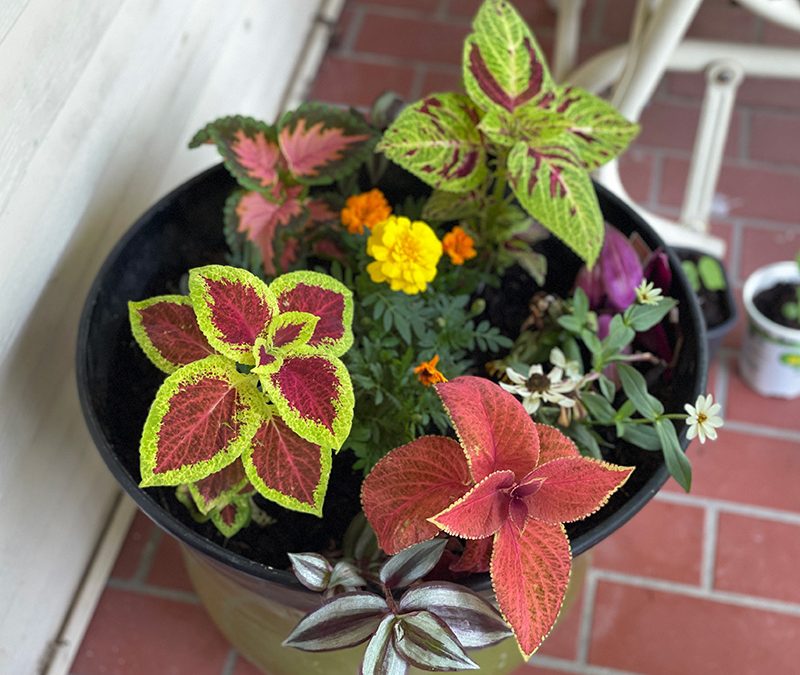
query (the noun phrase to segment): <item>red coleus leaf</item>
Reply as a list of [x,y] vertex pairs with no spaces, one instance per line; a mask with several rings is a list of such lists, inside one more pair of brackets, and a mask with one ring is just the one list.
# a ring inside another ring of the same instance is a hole
[[295,178],[307,184],[318,184],[329,183],[348,172],[362,161],[372,150],[373,131],[358,114],[330,106],[308,103],[283,116],[279,124],[278,142],[289,169]]
[[476,573],[489,572],[490,565],[493,537],[488,537],[483,539],[471,539],[466,541],[464,549],[459,558],[450,564],[449,568],[452,572],[463,573]]
[[151,362],[164,372],[171,373],[181,366],[206,357],[215,353],[198,326],[190,297],[177,295],[165,295],[150,298],[139,302],[129,302],[129,316],[133,334],[137,342]]
[[522,406],[513,396],[485,378],[464,376],[445,383],[437,384],[436,389],[449,415],[468,460],[472,476],[476,483],[495,471],[510,470],[519,478],[525,475],[536,465],[539,453],[539,438],[534,424]]
[[571,555],[569,542],[563,525],[530,520],[522,532],[512,523],[508,522],[495,534],[491,566],[492,583],[502,614],[512,628],[521,651],[526,659],[536,650],[552,629],[562,606],[570,575]]
[[190,296],[196,312],[199,325],[211,345],[224,355],[238,362],[250,365],[254,363],[253,348],[257,339],[278,312],[276,300],[266,284],[253,274],[241,269],[217,265],[210,265],[191,270],[189,276]]
[[427,436],[395,449],[380,460],[363,482],[361,496],[364,512],[376,534],[381,549],[390,555],[415,544],[433,538],[440,530],[428,519],[465,494],[472,483],[463,453],[455,441],[445,437]]
[[509,507],[511,500],[509,491],[516,481],[513,471],[495,471],[480,482],[462,497],[429,520],[449,534],[468,539],[483,539],[496,533],[509,517]]
[[181,367],[166,379],[157,393],[145,423],[140,445],[141,483],[143,487],[155,485],[173,485],[196,482],[218,471],[236,460],[249,444],[260,423],[259,400],[260,395],[255,386],[255,378],[238,372],[234,363],[221,356],[212,356]]
[[581,457],[580,452],[574,442],[554,427],[544,424],[537,423],[536,428],[539,439],[539,456],[537,464],[540,465],[553,460],[564,457]]
[[542,480],[538,490],[530,496],[522,499],[527,504],[529,516],[550,522],[570,522],[587,517],[603,506],[614,492],[625,483],[632,472],[633,467],[623,467],[584,457],[556,459],[541,465],[532,472],[528,478]]
[[262,387],[275,406],[280,416],[295,433],[310,442],[330,448],[339,449],[347,437],[352,423],[354,400],[351,380],[347,369],[339,359],[328,355],[311,353],[286,356],[277,369],[261,376]]
[[221,509],[232,501],[249,484],[242,463],[235,460],[233,463],[197,482],[189,485],[189,490],[199,511],[203,514],[207,514],[215,508]]
[[310,271],[300,271],[283,275],[274,281],[270,287],[275,296],[281,312],[304,312],[320,318],[308,343],[310,346],[322,348],[327,353],[333,356],[339,356],[349,349],[353,341],[353,336],[351,327],[353,314],[352,292],[343,284],[330,276]]
[[249,240],[259,247],[265,272],[268,276],[276,273],[276,258],[275,241],[278,229],[306,216],[300,198],[301,186],[283,186],[277,183],[270,192],[270,200],[260,192],[255,191],[245,192],[240,191],[233,194],[226,203],[225,212],[226,222],[237,231],[246,233]]
[[253,438],[251,446],[245,450],[242,459],[246,473],[252,484],[261,495],[289,509],[321,515],[331,467],[331,452],[329,448],[323,448],[302,438],[292,431],[283,420],[276,416],[263,421]]

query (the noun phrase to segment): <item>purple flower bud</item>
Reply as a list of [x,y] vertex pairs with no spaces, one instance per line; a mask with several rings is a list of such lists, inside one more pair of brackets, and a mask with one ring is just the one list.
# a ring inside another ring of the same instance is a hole
[[636,297],[635,290],[643,278],[642,266],[635,250],[626,237],[616,229],[606,226],[604,245],[599,258],[598,265],[602,269],[601,274],[607,297],[609,306],[617,310],[622,311],[632,304]]
[[667,255],[664,251],[659,249],[651,254],[645,263],[644,268],[644,277],[658,288],[662,289],[663,292],[666,296],[670,291],[672,280],[672,274]]

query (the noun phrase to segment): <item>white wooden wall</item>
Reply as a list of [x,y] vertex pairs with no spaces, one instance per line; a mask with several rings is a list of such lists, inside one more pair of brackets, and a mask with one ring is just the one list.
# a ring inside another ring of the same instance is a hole
[[205,122],[221,114],[242,113],[270,119],[277,113],[321,0],[0,0],[0,674],[25,675],[41,669],[48,643],[54,639],[109,513],[116,490],[86,431],[77,399],[73,363],[78,317],[91,280],[117,237],[154,199],[217,159],[211,150],[186,150],[187,139]]

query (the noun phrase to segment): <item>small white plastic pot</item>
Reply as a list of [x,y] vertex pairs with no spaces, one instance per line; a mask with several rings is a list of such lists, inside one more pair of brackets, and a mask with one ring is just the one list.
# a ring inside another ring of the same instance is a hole
[[748,326],[739,361],[740,372],[748,385],[761,395],[773,397],[790,398],[800,396],[800,330],[781,325],[765,317],[755,306],[753,300],[756,295],[778,283],[800,283],[800,272],[797,263],[790,261],[771,264],[759,269],[749,276],[744,286],[743,297],[748,320]]

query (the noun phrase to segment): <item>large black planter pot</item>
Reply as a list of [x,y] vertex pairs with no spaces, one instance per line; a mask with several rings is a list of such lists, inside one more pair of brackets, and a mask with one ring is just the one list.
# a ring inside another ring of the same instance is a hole
[[[149,406],[164,375],[151,365],[132,338],[128,322],[127,301],[180,291],[181,277],[193,266],[224,262],[226,249],[221,224],[223,203],[235,184],[220,164],[195,177],[159,201],[134,224],[109,255],[90,290],[81,318],[77,354],[77,377],[81,403],[90,432],[106,464],[127,493],[150,518],[195,553],[191,555],[190,572],[198,585],[202,569],[214,569],[225,577],[236,577],[255,589],[268,586],[294,597],[296,606],[311,605],[319,600],[301,588],[291,573],[237,553],[231,542],[212,541],[204,530],[193,527],[168,488],[140,490],[138,464],[139,439]],[[568,527],[574,556],[586,551],[622,525],[647,503],[669,477],[660,452],[645,452],[620,441],[609,460],[637,467],[628,483],[596,515]],[[704,391],[708,358],[703,320],[676,256],[668,250],[674,280],[671,295],[680,302],[681,355],[670,383],[654,389],[668,412],[676,412]],[[636,230],[651,248],[666,248],[663,242],[643,220],[607,190],[596,187],[605,219],[627,236]],[[567,290],[579,265],[576,258],[557,242],[549,253],[552,270],[558,270],[563,292]],[[404,175],[387,190],[390,197],[419,187],[411,176]],[[470,582],[477,589],[489,589],[488,575],[476,575]],[[686,448],[685,430],[681,430],[681,443]]]

